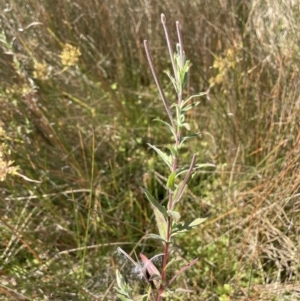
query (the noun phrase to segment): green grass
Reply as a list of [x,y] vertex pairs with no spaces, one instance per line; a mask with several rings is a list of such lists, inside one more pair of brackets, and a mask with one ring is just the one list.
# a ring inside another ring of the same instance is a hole
[[[74,3],[63,1],[15,1],[3,12],[0,37],[0,111],[0,125],[5,133],[1,133],[0,166],[5,179],[1,182],[0,223],[0,300],[50,300],[52,294],[58,300],[115,300],[114,288],[115,268],[120,267],[114,252],[119,245],[129,254],[134,248],[148,254],[157,252],[156,246],[140,241],[144,231],[153,225],[152,212],[140,189],[144,185],[161,200],[166,196],[157,181],[155,171],[165,174],[164,168],[146,144],[163,145],[170,137],[151,124],[155,117],[165,118],[147,63],[142,41],[148,39],[159,75],[170,99],[176,98],[163,71],[170,68],[159,20],[162,11],[166,14],[171,35],[175,37],[175,20],[182,24],[186,54],[193,64],[188,85],[189,95],[210,89],[208,96],[189,118],[193,131],[203,133],[200,139],[189,142],[186,154],[197,153],[199,162],[211,162],[217,165],[216,171],[208,170],[194,177],[187,194],[185,206],[181,208],[183,217],[208,215],[207,223],[174,246],[177,253],[188,259],[199,258],[197,264],[178,280],[179,284],[195,291],[189,300],[274,300],[298,300],[300,281],[299,250],[299,151],[298,118],[299,112],[298,21],[299,3],[288,5],[286,1],[236,1],[222,7],[223,1],[213,1],[209,6],[205,0],[150,2],[87,1]],[[68,43],[82,53],[68,66],[63,63],[62,55]],[[11,159],[19,168],[18,173],[41,183],[31,182],[15,174],[6,164]]]

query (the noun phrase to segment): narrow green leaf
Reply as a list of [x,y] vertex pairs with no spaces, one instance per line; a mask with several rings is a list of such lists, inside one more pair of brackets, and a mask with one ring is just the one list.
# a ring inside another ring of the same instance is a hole
[[167,165],[172,172],[172,158],[166,154],[158,148],[155,146],[148,143],[149,146],[156,151],[156,152],[159,156]]
[[160,122],[168,127],[168,128],[172,134],[175,140],[176,138],[176,134],[174,130],[170,124],[158,118],[157,118],[153,120]]
[[166,147],[170,150],[170,151],[173,156],[176,157],[178,156],[178,151],[172,146],[170,145]]
[[117,295],[119,299],[120,298],[122,301],[133,301],[133,299],[130,299],[123,295],[119,292]]
[[183,127],[187,129],[189,132],[190,130],[190,125],[187,123],[183,123],[182,126]]
[[186,84],[188,76],[189,68],[190,70],[191,65],[189,60],[185,61],[185,63],[183,67],[180,71],[180,79],[181,85],[183,88]]
[[197,133],[189,135],[186,136],[181,138],[180,144],[181,146],[184,142],[185,141],[189,139],[190,139],[194,138],[199,137],[200,133],[200,132]]
[[211,167],[215,169],[216,168],[216,164],[212,163],[199,163],[201,164],[196,164],[195,167],[196,171],[198,169],[202,169],[206,167]]
[[176,104],[175,103],[176,115],[178,120],[177,121],[177,122],[182,121],[180,119],[181,115],[181,111],[180,107]]
[[175,288],[175,293],[193,293],[196,291],[192,290],[183,288],[177,288],[176,290]]
[[164,71],[164,74],[165,72],[171,81],[175,89],[175,90],[177,94],[178,92],[177,84],[175,78],[171,75],[169,71]]
[[149,192],[147,189],[143,188],[140,189],[143,191],[147,198],[153,206],[159,210],[166,219],[168,215],[167,216],[167,211],[165,207],[160,204]]
[[190,230],[188,227],[186,227],[184,223],[180,223],[182,224],[179,224],[173,227],[175,228],[172,228],[171,235],[171,237],[172,237],[178,234],[184,233]]
[[185,107],[181,109],[181,112],[184,114],[188,111],[200,104],[200,101],[198,101],[193,103],[191,104],[190,104]]
[[204,222],[205,222],[207,218],[196,218],[195,220],[191,222],[188,226],[190,228],[194,228],[198,226]]
[[197,227],[201,224],[206,221],[207,218],[198,218],[191,222],[190,222],[174,224],[172,227],[172,232],[171,236],[174,236],[180,233],[183,233],[188,231]]
[[159,203],[148,191],[147,189],[143,188],[141,188],[142,190],[145,194],[148,200],[150,201],[152,209],[153,209],[156,220],[157,226],[159,231],[159,235],[160,235],[162,241],[167,241],[167,220],[166,220],[168,216],[166,208]]
[[[173,209],[175,208],[175,206],[180,200],[186,189],[187,186],[182,180],[177,186],[173,195],[173,201],[172,208],[168,207],[168,208]],[[184,184],[184,188],[183,186]]]
[[[211,167],[216,168],[216,165],[212,163],[206,163],[202,164],[196,164],[193,170],[194,170],[194,172],[200,169],[206,168],[207,167]],[[176,177],[185,173],[189,170],[189,166],[186,166],[177,171]]]
[[177,71],[181,70],[180,54],[181,53],[174,53],[174,59],[177,69],[176,67]]
[[173,191],[175,187],[175,181],[176,175],[176,171],[172,172],[168,178],[167,183],[167,187]]
[[186,60],[184,65],[183,70],[185,73],[189,72],[189,70],[191,66],[190,60]]
[[147,233],[144,237],[144,239],[152,239],[160,241],[166,242],[161,236],[156,234],[150,233],[148,235]]
[[123,276],[119,271],[117,268],[116,273],[116,279],[118,287],[114,287],[114,288],[117,292],[117,296],[123,301],[133,301],[132,295],[131,292],[132,292],[131,288],[126,282]]
[[159,210],[159,209],[155,207],[155,206],[151,204],[152,208],[153,209],[156,220],[156,221],[158,228],[160,236],[162,239],[162,241],[167,241],[167,222],[164,216]]
[[171,105],[171,107],[175,107],[176,111],[176,120],[177,126],[181,127],[181,118],[182,116],[180,107],[176,104],[175,103]]
[[181,114],[183,113],[181,111],[180,120],[181,125],[184,123],[185,119],[185,115]]
[[177,172],[176,177],[180,176],[180,175],[184,174],[189,170],[189,166],[187,166],[180,168]]
[[182,88],[184,88],[187,82],[188,76],[188,72],[183,71],[180,73],[180,77],[181,83]]
[[119,271],[120,270],[116,269],[116,279],[118,287],[121,288],[123,287],[124,279],[122,275]]
[[196,94],[191,96],[184,100],[181,104],[181,108],[183,108],[186,104],[187,103],[192,99],[194,98],[203,96],[207,94],[207,92],[203,92],[203,93]]

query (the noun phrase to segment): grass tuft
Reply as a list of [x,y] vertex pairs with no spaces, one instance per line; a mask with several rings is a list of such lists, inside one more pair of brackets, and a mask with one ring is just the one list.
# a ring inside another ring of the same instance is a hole
[[[163,10],[169,24],[181,23],[185,54],[192,63],[183,98],[206,90],[206,97],[201,97],[201,105],[186,113],[186,120],[193,132],[200,133],[200,138],[191,140],[181,149],[182,163],[189,166],[190,154],[197,154],[197,162],[211,162],[216,166],[203,168],[192,178],[186,191],[184,205],[178,203],[181,219],[207,217],[207,222],[185,236],[178,236],[172,255],[185,258],[189,262],[198,257],[196,264],[175,281],[176,286],[195,290],[188,300],[299,300],[299,207],[299,83],[298,44],[299,36],[299,2],[276,0],[209,1],[202,0],[188,1],[88,1],[26,1],[14,0],[2,8],[0,38],[0,79],[1,139],[0,175],[1,179],[0,224],[0,300],[115,300],[114,283],[116,268],[122,270],[114,252],[119,245],[130,256],[141,253],[150,258],[161,251],[154,244],[139,240],[145,232],[155,233],[153,213],[140,187],[145,187],[155,199],[164,200],[167,196],[163,184],[168,170],[149,148],[148,143],[164,150],[172,135],[152,123],[154,117],[166,121],[144,50],[143,38],[149,39],[153,64],[160,79],[167,103],[174,103],[174,87],[164,72],[171,74],[172,60],[161,54],[166,45],[165,34],[157,20]],[[178,34],[175,25],[167,32],[171,38]],[[128,282],[133,285],[137,282],[128,277]]]

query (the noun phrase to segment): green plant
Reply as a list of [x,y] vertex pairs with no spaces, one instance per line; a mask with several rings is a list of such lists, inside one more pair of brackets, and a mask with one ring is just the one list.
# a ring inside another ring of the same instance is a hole
[[233,289],[229,284],[225,284],[222,286],[218,286],[217,289],[217,293],[219,296],[219,301],[229,301],[230,299],[230,297],[233,293]]
[[[182,161],[181,163],[180,151],[183,145],[187,140],[198,136],[198,133],[194,134],[182,134],[190,131],[190,127],[186,120],[186,113],[200,103],[199,101],[195,102],[190,101],[195,97],[203,96],[205,93],[183,98],[183,89],[187,81],[190,63],[185,56],[179,22],[175,22],[178,36],[177,52],[173,53],[164,15],[162,13],[161,18],[164,29],[168,48],[171,60],[174,76],[167,72],[167,74],[175,89],[177,96],[177,103],[174,103],[170,106],[167,101],[154,67],[148,45],[146,39],[144,42],[145,49],[150,68],[156,84],[166,112],[170,121],[168,122],[158,119],[170,132],[174,139],[174,144],[166,146],[167,152],[153,145],[148,144],[159,156],[169,169],[169,175],[166,177],[160,176],[165,182],[163,185],[169,198],[166,206],[158,200],[145,188],[142,189],[154,212],[156,222],[159,234],[147,233],[143,239],[153,239],[162,243],[163,247],[163,252],[149,259],[144,254],[140,254],[141,263],[136,262],[122,249],[118,247],[118,252],[129,260],[133,265],[140,278],[145,280],[148,285],[146,293],[141,296],[139,300],[150,299],[159,301],[163,298],[179,292],[190,292],[189,290],[172,288],[174,281],[186,270],[196,263],[197,258],[187,263],[180,266],[179,270],[172,274],[171,268],[179,258],[171,258],[171,243],[175,236],[188,231],[203,223],[205,219],[200,217],[190,221],[182,222],[180,213],[177,209],[179,202],[183,200],[183,196],[189,181],[195,172],[199,169],[212,164],[196,164],[196,155],[194,153],[190,162],[186,167]],[[116,290],[119,298],[125,301],[134,300],[132,290],[118,270],[116,271],[117,285]],[[162,265],[160,270],[155,266],[155,262],[158,257],[162,257]]]

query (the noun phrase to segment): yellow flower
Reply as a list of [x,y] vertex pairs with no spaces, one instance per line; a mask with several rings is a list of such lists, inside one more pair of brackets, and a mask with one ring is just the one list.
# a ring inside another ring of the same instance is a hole
[[[0,146],[0,181],[4,181],[7,175],[10,174],[14,175],[17,172],[18,168],[17,166],[12,166],[12,165],[14,162],[10,160],[6,160],[6,158],[5,158],[9,152],[7,149],[7,144],[6,146],[3,142]],[[2,127],[1,129],[3,130]]]
[[65,66],[71,66],[75,65],[78,61],[79,57],[81,54],[79,48],[77,48],[67,43],[64,46],[64,47],[60,56],[61,60],[61,63]]
[[34,61],[34,68],[33,77],[41,80],[45,80],[47,79],[49,74],[49,70],[45,61],[44,61],[41,63],[37,62],[39,61]]

